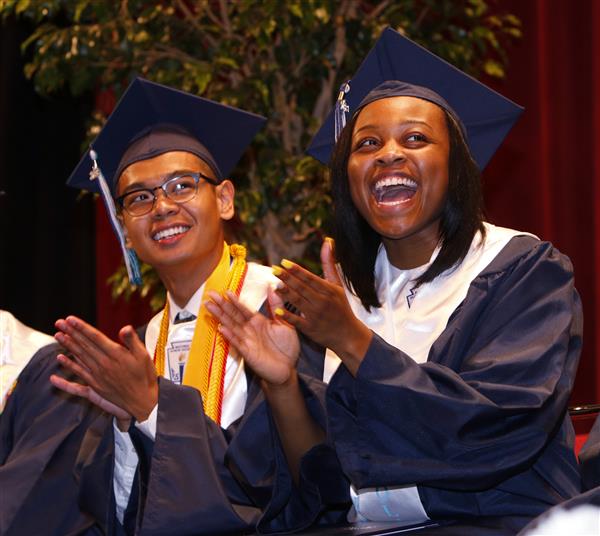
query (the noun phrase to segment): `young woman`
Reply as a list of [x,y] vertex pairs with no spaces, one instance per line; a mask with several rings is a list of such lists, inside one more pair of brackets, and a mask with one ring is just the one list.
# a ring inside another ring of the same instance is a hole
[[[569,260],[548,243],[526,233],[496,227],[483,221],[479,170],[471,153],[461,118],[443,96],[429,88],[389,79],[365,94],[337,141],[330,164],[335,207],[334,224],[335,256],[343,277],[339,278],[331,242],[325,241],[322,252],[325,280],[286,260],[273,271],[282,280],[278,293],[297,310],[276,310],[280,318],[328,349],[326,367],[335,372],[328,387],[329,439],[352,486],[353,519],[392,520],[405,525],[435,519],[456,520],[473,517],[496,534],[513,534],[538,513],[578,493],[580,485],[576,461],[572,449],[573,432],[566,411],[581,347],[582,315]],[[233,314],[224,320],[225,331],[234,328]],[[342,362],[336,371],[334,353]]]

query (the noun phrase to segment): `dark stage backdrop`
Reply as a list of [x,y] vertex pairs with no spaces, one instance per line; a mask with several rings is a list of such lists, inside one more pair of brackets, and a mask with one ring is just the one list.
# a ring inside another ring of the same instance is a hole
[[32,84],[23,77],[24,60],[19,49],[20,43],[32,33],[26,24],[10,21],[0,27],[0,190],[7,192],[0,199],[0,308],[8,310],[24,322],[47,333],[53,333],[53,322],[57,317],[74,313],[93,320],[95,313],[94,205],[92,197],[77,202],[77,191],[64,186],[68,175],[79,157],[80,145],[85,136],[85,118],[91,114],[91,98],[72,99],[67,93],[45,100],[36,94]]
[[[526,111],[484,173],[484,187],[488,219],[495,224],[529,231],[553,243],[571,258],[575,267],[576,284],[582,297],[585,315],[584,347],[572,403],[600,402],[600,229],[600,151],[600,51],[600,1],[585,0],[574,3],[558,0],[502,0],[501,9],[512,12],[522,19],[524,38],[508,50],[510,61],[507,80],[491,83],[498,91],[526,107]],[[69,291],[62,293],[65,272],[73,274],[93,257],[81,247],[89,247],[90,240],[79,246],[77,254],[50,250],[49,245],[61,240],[73,240],[73,228],[58,227],[67,215],[43,223],[30,205],[14,208],[10,220],[2,219],[3,231],[9,222],[11,239],[12,248],[34,238],[35,244],[19,251],[34,265],[29,276],[21,268],[2,269],[2,286],[9,285],[12,299],[19,292],[18,310],[23,318],[40,328],[65,311],[79,312],[112,336],[126,323],[141,324],[150,318],[151,312],[141,300],[113,303],[105,280],[120,263],[120,255],[100,204],[96,208],[96,314],[78,302],[71,300]],[[19,101],[18,121],[11,123],[34,133],[36,116]],[[27,151],[17,161],[23,165],[11,168],[10,183],[32,175],[25,172],[27,163],[37,165]],[[40,194],[36,207],[56,206],[65,195],[65,189],[52,188],[61,193],[50,202],[43,201],[49,192]],[[55,119],[60,122],[60,130],[81,124],[66,111]],[[77,288],[87,305],[91,299],[93,285],[89,282]],[[55,173],[52,179],[59,186],[69,172]],[[13,105],[4,98],[0,103],[0,113],[4,114]],[[77,156],[62,159],[68,169],[75,165]],[[20,227],[35,219],[36,225],[24,232]],[[7,151],[7,140],[1,139],[0,150]],[[31,293],[26,279],[37,281]],[[70,280],[66,284],[68,289],[76,288]],[[71,208],[75,213],[84,212],[81,208]],[[6,70],[2,68],[2,89]],[[0,171],[4,177],[6,173],[3,165]],[[2,260],[7,250],[2,246]],[[87,265],[87,275],[94,270]],[[3,289],[1,307],[5,303]],[[89,255],[85,260],[77,256]],[[11,265],[18,259],[11,257]]]

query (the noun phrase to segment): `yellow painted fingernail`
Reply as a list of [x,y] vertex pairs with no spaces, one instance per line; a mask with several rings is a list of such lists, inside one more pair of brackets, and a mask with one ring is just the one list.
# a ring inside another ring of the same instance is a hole
[[274,265],[272,267],[272,273],[276,276],[278,276],[282,274],[283,272],[282,268],[280,266]]
[[334,242],[333,238],[329,237],[325,237],[325,241],[333,248],[334,244]]
[[285,268],[288,269],[292,268],[294,264],[293,262],[287,259],[282,259],[280,264]]
[[285,312],[283,308],[278,307],[274,309],[274,314],[277,316],[284,316]]

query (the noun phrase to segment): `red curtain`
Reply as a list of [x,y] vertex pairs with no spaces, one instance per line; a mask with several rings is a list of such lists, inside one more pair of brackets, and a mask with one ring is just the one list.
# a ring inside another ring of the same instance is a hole
[[[583,300],[585,319],[584,346],[572,403],[600,402],[600,291],[600,124],[600,2],[589,0],[566,2],[559,0],[504,0],[498,7],[519,17],[523,25],[523,38],[508,50],[510,63],[507,78],[501,82],[491,82],[498,91],[526,107],[526,111],[484,173],[484,186],[488,219],[495,224],[528,231],[552,242],[573,260],[577,287]],[[106,280],[119,264],[120,256],[102,209],[98,204],[97,281],[97,318],[100,329],[113,336],[125,323],[140,324],[150,319],[149,307],[141,300],[112,302]]]
[[600,3],[593,0],[566,2],[559,0],[504,0],[499,7],[519,16],[523,25],[523,38],[509,49],[508,78],[494,85],[499,92],[527,108],[484,174],[484,188],[488,217],[493,223],[531,232],[551,242],[572,259],[575,271],[575,281],[583,302],[585,323],[583,351],[572,399],[573,404],[600,402],[600,355],[598,335],[600,331],[600,304],[598,288],[600,284],[600,217],[597,209],[600,199],[600,105],[597,100],[600,93]]

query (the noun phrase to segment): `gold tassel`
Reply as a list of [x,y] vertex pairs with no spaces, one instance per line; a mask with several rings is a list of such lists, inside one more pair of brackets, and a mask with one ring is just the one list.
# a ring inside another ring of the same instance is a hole
[[[205,284],[201,305],[198,313],[188,361],[183,376],[183,384],[194,387],[199,390],[202,396],[204,411],[212,419],[220,425],[226,362],[229,350],[229,344],[218,330],[218,322],[203,305],[208,298],[208,292],[213,290],[221,294],[228,290],[239,296],[247,270],[245,246],[234,244],[230,247],[225,243],[221,260]],[[168,301],[163,312],[155,356],[155,367],[159,375],[164,375],[165,359],[165,350],[168,334],[169,312]],[[229,262],[233,255],[233,263]]]

